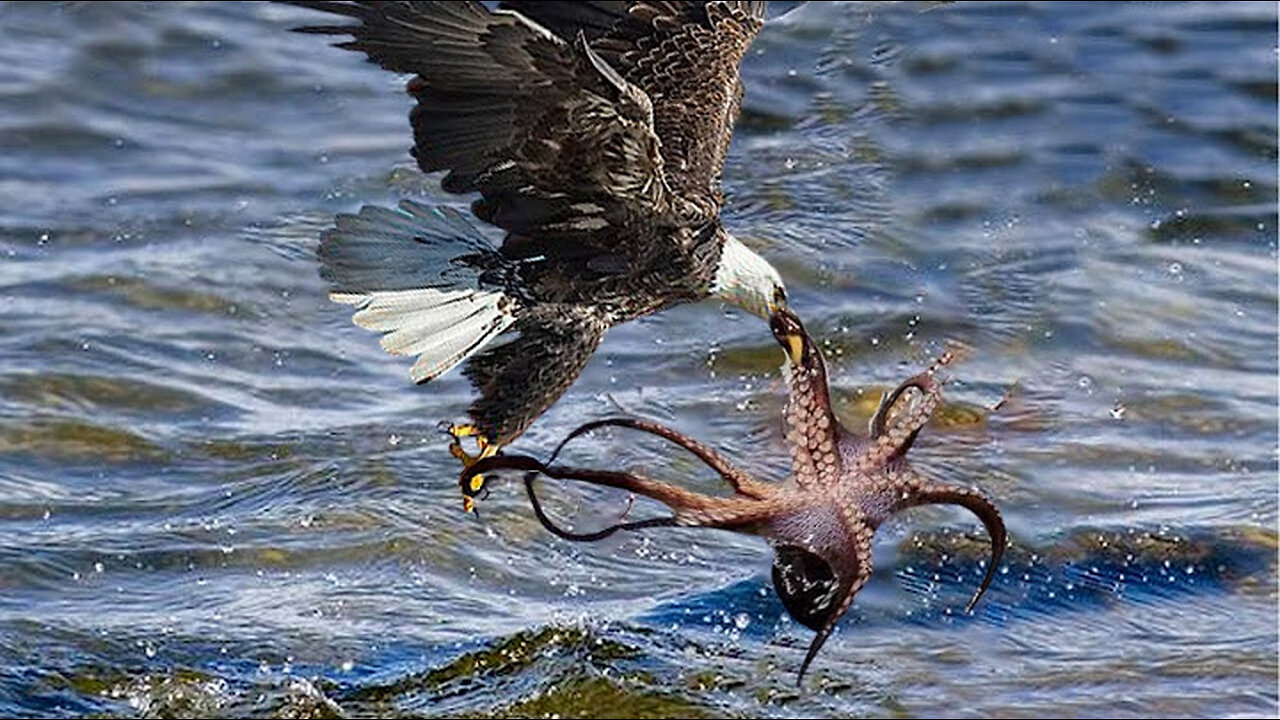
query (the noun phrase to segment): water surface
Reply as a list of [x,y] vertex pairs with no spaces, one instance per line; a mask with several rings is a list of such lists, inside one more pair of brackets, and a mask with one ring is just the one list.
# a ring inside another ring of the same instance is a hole
[[[642,714],[653,715],[1275,716],[1277,709],[1277,539],[1276,6],[1272,3],[1107,4],[1057,3],[819,4],[799,9],[766,28],[744,65],[747,101],[726,171],[726,223],[783,270],[796,308],[825,346],[841,416],[861,427],[881,392],[918,370],[950,340],[973,348],[946,394],[950,404],[912,453],[931,476],[981,486],[1001,504],[1014,542],[995,585],[972,617],[960,613],[980,574],[985,538],[972,518],[948,511],[915,510],[879,531],[874,576],[798,691],[793,681],[811,634],[788,619],[769,588],[769,550],[757,538],[669,529],[578,547],[542,531],[515,484],[497,487],[477,520],[460,514],[455,470],[436,423],[463,418],[470,390],[457,372],[422,388],[326,295],[314,258],[318,232],[338,213],[408,197],[463,207],[411,164],[403,81],[317,38],[286,32],[311,18],[305,10],[257,3],[0,3],[0,700],[0,716],[221,716]],[[708,301],[614,329],[574,388],[516,446],[538,454],[579,422],[624,411],[668,422],[724,450],[764,477],[782,478],[787,464],[778,426],[780,354],[760,320]],[[640,467],[708,492],[717,484],[669,450],[619,433],[579,447],[576,462]],[[583,525],[621,511],[625,498],[579,488],[556,488],[553,511]]]

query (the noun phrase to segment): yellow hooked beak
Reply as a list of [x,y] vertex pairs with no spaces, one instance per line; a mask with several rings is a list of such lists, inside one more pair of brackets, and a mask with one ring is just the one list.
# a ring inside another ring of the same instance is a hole
[[794,365],[800,365],[804,356],[804,337],[794,334],[790,334],[784,337],[786,344],[786,349],[790,362]]

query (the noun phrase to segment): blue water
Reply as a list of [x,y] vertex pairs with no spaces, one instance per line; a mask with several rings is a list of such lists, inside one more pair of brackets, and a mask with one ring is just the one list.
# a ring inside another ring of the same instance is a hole
[[[662,529],[590,545],[568,545],[540,529],[516,483],[497,487],[476,520],[460,513],[455,470],[436,423],[463,418],[471,392],[459,374],[415,388],[405,359],[388,356],[326,296],[313,259],[319,233],[336,213],[410,197],[465,207],[412,165],[403,80],[291,28],[312,18],[305,10],[259,3],[0,3],[0,715],[229,716],[522,714],[552,696],[560,713],[609,714],[618,701],[564,688],[601,681],[628,697],[657,697],[714,715],[1270,716],[1277,714],[1277,11],[1274,3],[957,3],[822,3],[797,9],[766,28],[743,66],[747,101],[725,174],[726,224],[781,268],[797,310],[824,345],[842,418],[859,428],[879,397],[953,340],[973,349],[946,392],[949,406],[913,449],[916,465],[935,478],[980,485],[999,502],[1013,537],[1004,571],[973,616],[961,616],[985,551],[982,530],[960,512],[919,510],[880,529],[874,576],[798,691],[793,682],[811,633],[789,620],[769,589],[769,549],[754,537]],[[758,319],[708,301],[613,329],[580,381],[515,447],[539,455],[579,422],[625,411],[666,422],[720,448],[761,477],[781,479],[788,465],[778,426],[780,353]],[[662,446],[619,434],[579,446],[575,462],[639,467],[707,492],[717,484]],[[552,511],[585,526],[621,512],[625,497],[577,488],[553,488]],[[495,646],[511,666],[465,665]],[[529,658],[509,649],[535,636]]]

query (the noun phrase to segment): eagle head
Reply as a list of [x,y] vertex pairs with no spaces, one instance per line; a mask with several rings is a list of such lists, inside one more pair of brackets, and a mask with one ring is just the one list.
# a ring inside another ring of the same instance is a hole
[[711,289],[712,295],[742,308],[760,317],[767,319],[775,312],[787,308],[787,296],[784,284],[777,270],[762,257],[731,234],[725,233],[726,237]]

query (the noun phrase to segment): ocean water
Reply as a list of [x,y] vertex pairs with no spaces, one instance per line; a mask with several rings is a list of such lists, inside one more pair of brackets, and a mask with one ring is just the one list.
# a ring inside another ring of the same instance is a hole
[[[742,68],[748,96],[725,173],[725,223],[782,270],[795,308],[823,345],[841,418],[862,428],[878,398],[953,341],[971,349],[946,390],[947,406],[911,452],[918,468],[936,478],[983,487],[1002,507],[1012,542],[994,586],[971,616],[961,611],[982,573],[986,536],[963,512],[921,509],[891,521],[876,536],[876,574],[798,688],[794,680],[811,633],[788,619],[769,586],[770,551],[760,539],[720,532],[663,529],[575,546],[539,527],[517,482],[497,483],[477,518],[461,514],[454,463],[437,424],[463,418],[471,393],[458,372],[422,388],[326,295],[313,252],[334,214],[406,198],[465,207],[412,165],[403,80],[292,28],[314,19],[308,11],[263,3],[0,3],[0,715],[9,716],[900,716],[1269,716],[1277,714],[1277,12],[1275,3],[822,3],[797,8],[766,27]],[[615,328],[570,392],[514,446],[539,456],[578,423],[623,412],[660,420],[715,446],[761,477],[782,480],[788,463],[779,427],[781,353],[759,319],[708,301]],[[671,449],[617,432],[577,446],[574,462],[639,468],[708,493],[718,484]],[[626,497],[577,487],[546,487],[556,517],[586,528],[622,513]]]

